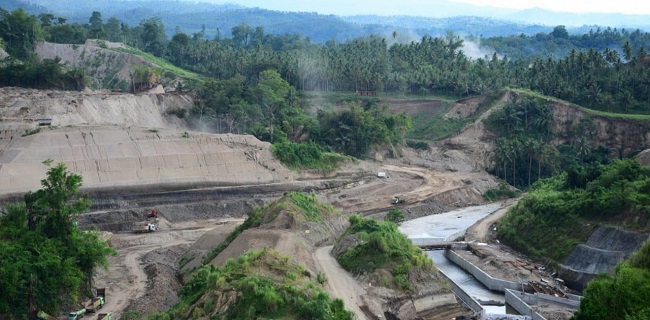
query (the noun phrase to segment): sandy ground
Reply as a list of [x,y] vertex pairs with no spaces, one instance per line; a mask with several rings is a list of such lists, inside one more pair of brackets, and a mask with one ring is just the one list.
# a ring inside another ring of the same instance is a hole
[[113,245],[118,247],[117,251],[118,255],[109,258],[109,270],[101,270],[95,279],[95,287],[107,287],[107,293],[106,303],[101,312],[111,312],[117,320],[127,308],[131,302],[145,295],[148,281],[145,269],[146,263],[142,263],[142,258],[148,253],[158,249],[193,243],[206,232],[217,228],[220,232],[213,232],[217,238],[221,234],[228,234],[239,224],[235,222],[215,227],[216,219],[191,221],[175,224],[167,222],[163,224],[165,229],[154,233],[138,234],[123,233],[113,235],[110,240]]
[[313,256],[319,270],[325,274],[328,280],[326,287],[329,294],[344,301],[346,307],[352,311],[356,315],[358,320],[367,319],[359,306],[363,304],[360,297],[366,294],[365,290],[360,286],[348,272],[341,268],[337,261],[331,255],[332,246],[328,246],[317,249]]

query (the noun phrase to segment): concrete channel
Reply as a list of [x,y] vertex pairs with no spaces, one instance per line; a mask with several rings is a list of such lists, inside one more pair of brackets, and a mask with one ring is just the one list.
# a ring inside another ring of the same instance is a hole
[[[554,302],[557,298],[550,296],[546,297],[538,294],[533,295],[520,292],[522,284],[492,277],[453,251],[467,249],[467,244],[453,241],[463,236],[468,228],[482,218],[500,209],[500,203],[481,206],[470,207],[416,219],[403,223],[400,230],[408,236],[418,246],[428,248],[436,248],[440,250],[427,251],[427,255],[433,260],[436,266],[448,280],[455,295],[468,307],[479,315],[483,319],[530,319],[541,320],[546,319],[535,311],[529,304]],[[480,301],[502,302],[504,306],[493,306],[481,305]],[[519,315],[507,314],[506,309],[506,304],[511,306]],[[565,302],[573,307],[579,304],[579,299],[574,297],[574,301]]]

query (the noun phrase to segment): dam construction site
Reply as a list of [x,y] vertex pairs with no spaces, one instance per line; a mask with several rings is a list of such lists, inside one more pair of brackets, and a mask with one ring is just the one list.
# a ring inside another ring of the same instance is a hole
[[[509,233],[503,219],[537,205],[508,181],[528,182],[526,188],[535,189],[530,177],[553,179],[556,165],[533,161],[534,150],[519,163],[502,151],[504,133],[494,129],[500,112],[521,101],[542,102],[548,111],[546,132],[550,145],[574,144],[576,133],[588,126],[590,143],[614,151],[608,156],[622,158],[637,155],[631,170],[641,171],[650,163],[650,118],[617,116],[592,112],[571,103],[524,90],[507,89],[454,101],[432,97],[378,96],[378,100],[390,115],[410,115],[418,131],[440,119],[458,124],[457,130],[434,139],[410,139],[402,145],[370,149],[364,156],[343,158],[334,169],[309,169],[292,167],[280,161],[273,144],[234,130],[206,130],[188,117],[200,102],[196,94],[156,86],[137,94],[104,90],[68,91],[0,87],[0,208],[21,203],[42,186],[51,167],[60,163],[84,180],[80,192],[90,199],[89,210],[74,217],[74,227],[97,235],[117,253],[108,257],[108,268],[97,268],[91,282],[95,292],[86,293],[90,307],[74,302],[60,306],[57,314],[38,312],[42,319],[106,318],[110,319],[232,319],[261,311],[293,314],[286,319],[311,319],[310,311],[294,306],[303,303],[347,319],[535,319],[569,319],[580,309],[581,293],[598,274],[613,273],[617,265],[645,244],[650,233],[645,220],[626,211],[620,222],[592,219],[576,222],[576,239],[542,239],[542,248],[521,245],[520,236],[542,222],[533,219],[528,228]],[[556,179],[574,181],[597,181],[582,170]],[[314,113],[319,113],[318,96],[302,96]],[[527,165],[527,177],[516,178],[516,165]],[[70,55],[84,47],[55,48]],[[618,185],[621,199],[632,184]],[[511,243],[520,244],[526,251],[513,248]],[[41,43],[38,50],[48,50],[48,44]],[[330,108],[347,108],[342,102]],[[550,191],[539,198],[558,195]],[[88,52],[104,52],[95,46]],[[273,132],[273,124],[262,133]]]

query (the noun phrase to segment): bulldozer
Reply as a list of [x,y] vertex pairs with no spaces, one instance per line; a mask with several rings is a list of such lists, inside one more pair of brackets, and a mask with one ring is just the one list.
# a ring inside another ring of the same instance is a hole
[[391,204],[396,205],[402,204],[405,203],[405,199],[402,197],[398,196],[394,196],[391,200]]

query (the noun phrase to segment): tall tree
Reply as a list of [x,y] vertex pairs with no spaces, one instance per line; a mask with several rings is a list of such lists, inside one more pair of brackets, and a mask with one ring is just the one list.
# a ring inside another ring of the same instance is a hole
[[0,36],[6,45],[7,53],[16,58],[26,60],[31,59],[34,55],[34,49],[36,40],[42,38],[42,32],[40,24],[36,17],[28,14],[22,9],[18,9],[12,12],[0,8]]

